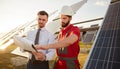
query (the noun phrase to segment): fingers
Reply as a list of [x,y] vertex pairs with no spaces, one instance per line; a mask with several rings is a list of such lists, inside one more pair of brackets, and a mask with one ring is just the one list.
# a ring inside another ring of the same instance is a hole
[[32,52],[35,57],[36,60],[40,60],[41,61],[45,60],[45,54],[44,54],[41,52],[36,53],[38,52]]
[[42,48],[38,45],[35,45],[35,48],[38,50]]
[[41,52],[32,52],[32,54],[36,56],[40,56],[44,54]]
[[35,45],[35,48],[38,50],[42,49],[43,50],[47,50],[47,46],[39,45]]

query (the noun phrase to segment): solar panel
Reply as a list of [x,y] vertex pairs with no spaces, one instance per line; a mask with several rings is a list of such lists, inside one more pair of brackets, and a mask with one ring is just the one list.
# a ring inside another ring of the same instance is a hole
[[92,50],[91,50],[88,58],[86,64],[85,64],[83,69],[120,69],[120,0],[119,0],[115,2],[110,4],[105,18],[103,23],[98,34],[94,44],[93,45]]
[[96,35],[96,31],[97,33],[96,29],[95,31],[87,31],[87,32],[84,37],[83,39],[83,43],[92,43],[93,42]]
[[93,24],[95,25],[91,25],[91,27],[98,27],[98,24]]

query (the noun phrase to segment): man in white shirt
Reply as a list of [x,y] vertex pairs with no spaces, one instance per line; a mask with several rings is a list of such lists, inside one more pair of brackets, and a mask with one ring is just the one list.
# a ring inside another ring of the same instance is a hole
[[[27,33],[26,39],[30,40],[31,41],[35,44],[36,44],[36,39],[38,39],[37,42],[37,44],[44,45],[50,44],[54,42],[55,40],[54,36],[49,32],[45,29],[45,26],[48,21],[48,13],[44,11],[39,11],[37,15],[38,27],[38,29],[32,30]],[[51,60],[54,55],[55,51],[55,49],[49,49],[47,50],[38,50],[38,52],[36,53],[32,53],[31,51],[30,55],[31,54],[29,58],[29,60],[27,64],[27,69],[49,69],[49,65],[48,60]],[[39,34],[37,35],[37,33],[40,28]],[[38,36],[39,35],[39,38]]]

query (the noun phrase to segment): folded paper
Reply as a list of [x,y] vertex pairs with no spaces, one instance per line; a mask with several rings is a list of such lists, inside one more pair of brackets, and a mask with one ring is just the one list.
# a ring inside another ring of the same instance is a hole
[[21,37],[14,37],[14,40],[15,44],[24,50],[29,51],[37,52],[37,51],[32,44],[33,44],[33,42],[25,38]]

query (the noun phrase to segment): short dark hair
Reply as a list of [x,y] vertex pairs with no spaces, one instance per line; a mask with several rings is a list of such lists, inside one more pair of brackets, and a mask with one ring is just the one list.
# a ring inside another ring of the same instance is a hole
[[45,11],[40,11],[36,14],[39,15],[47,15],[45,16],[49,17],[48,13]]

